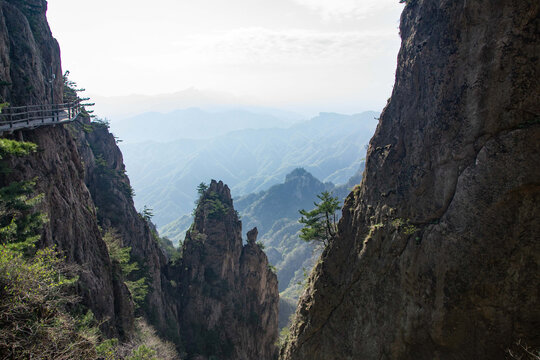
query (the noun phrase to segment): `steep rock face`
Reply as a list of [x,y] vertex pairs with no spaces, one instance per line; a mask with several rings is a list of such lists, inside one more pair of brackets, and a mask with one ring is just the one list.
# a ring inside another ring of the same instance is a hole
[[402,45],[399,56],[394,91],[369,147],[366,168],[361,186],[346,199],[338,236],[324,253],[311,278],[310,286],[301,300],[289,341],[282,351],[282,359],[442,359],[471,358],[502,359],[517,340],[538,348],[539,299],[540,209],[540,101],[538,53],[539,3],[531,1],[418,1],[410,1],[403,13],[401,23]]
[[0,4],[0,100],[9,102],[13,106],[40,104],[62,103],[62,74],[60,58],[60,50],[57,42],[52,36],[46,18],[47,1],[43,0],[28,0],[24,1],[10,0],[2,0]]
[[101,237],[96,216],[96,210],[90,194],[84,182],[84,169],[79,157],[76,144],[64,127],[58,126],[18,132],[18,137],[23,140],[32,142],[38,145],[38,153],[21,159],[12,159],[10,166],[13,171],[0,179],[3,186],[13,181],[36,179],[36,193],[42,193],[44,197],[40,206],[49,221],[45,224],[40,246],[56,245],[58,251],[65,255],[68,263],[78,264],[81,268],[79,272],[78,291],[86,305],[92,310],[98,319],[106,320],[103,325],[105,332],[112,336],[123,336],[133,330],[133,309],[129,293],[121,281],[109,258],[106,246]]
[[137,275],[146,276],[149,290],[143,309],[151,323],[162,333],[173,339],[178,338],[178,325],[168,320],[176,317],[174,301],[168,297],[169,282],[166,277],[167,271],[167,260],[150,228],[149,223],[137,213],[133,201],[133,192],[126,174],[122,154],[116,143],[116,139],[108,130],[106,124],[96,123],[90,124],[89,119],[83,119],[79,122],[75,122],[70,128],[72,133],[75,138],[84,167],[85,181],[97,209],[97,216],[100,226],[105,230],[114,230],[121,236],[124,246],[131,246],[131,258],[141,265],[142,271]]
[[[66,261],[80,266],[77,293],[82,297],[82,302],[92,310],[98,319],[103,320],[102,329],[110,336],[127,336],[133,329],[133,308],[128,290],[120,279],[119,272],[112,264],[99,230],[94,203],[84,181],[84,167],[79,155],[76,144],[69,132],[60,125],[16,132],[8,136],[16,139],[34,142],[38,145],[38,152],[28,157],[10,160],[11,173],[0,176],[0,185],[4,186],[13,181],[36,179],[36,193],[42,193],[44,197],[40,207],[48,217],[39,246],[55,245],[58,251],[65,255]],[[59,46],[52,36],[46,18],[47,1],[37,0],[19,1],[7,0],[0,3],[0,100],[7,101],[13,106],[62,102],[62,76]],[[53,73],[56,78],[50,83]]]
[[183,247],[183,260],[177,265],[178,277],[178,309],[182,338],[188,355],[205,359],[217,356],[221,359],[272,359],[276,357],[278,293],[276,275],[270,270],[266,256],[255,242],[256,235],[250,232],[250,241],[243,247],[241,232],[241,223],[234,209],[229,188],[221,182],[212,182],[199,201],[193,226],[187,234]]

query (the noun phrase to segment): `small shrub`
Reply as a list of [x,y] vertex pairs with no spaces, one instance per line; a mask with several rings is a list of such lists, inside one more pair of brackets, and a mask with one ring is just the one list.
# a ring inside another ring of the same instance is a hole
[[384,224],[382,223],[378,223],[371,226],[372,231],[373,230],[374,230],[384,227]]
[[118,344],[118,339],[114,338],[112,339],[108,339],[102,342],[96,346],[96,351],[98,356],[104,360],[115,360],[117,359],[116,355],[116,351]]
[[161,339],[157,334],[154,328],[147,323],[144,319],[140,318],[136,320],[136,331],[132,340],[117,347],[116,352],[117,356],[121,359],[123,358],[133,360],[152,360],[156,359],[163,360],[179,360],[180,357],[174,345]]
[[154,215],[153,213],[153,209],[149,207],[146,205],[144,205],[144,207],[142,211],[139,214],[145,221],[150,222]]
[[159,360],[156,356],[155,358],[156,352],[145,345],[141,345],[135,350],[134,350],[132,355],[126,358],[126,360]]
[[115,262],[119,264],[121,269],[124,276],[128,275],[134,271],[139,270],[139,265],[135,262],[131,262],[130,251],[131,253],[131,247],[126,247],[122,246],[122,240],[120,236],[117,231],[113,229],[109,229],[103,236],[103,241],[105,242],[111,261]]
[[[281,348],[282,347],[287,343],[290,335],[290,328],[287,326],[281,329],[279,333],[279,337],[278,339],[277,346]],[[295,315],[290,315],[293,316]]]
[[110,121],[107,119],[98,118],[94,118],[91,124],[92,124],[93,127],[99,129],[107,129],[107,131],[110,127]]
[[417,227],[411,224],[408,224],[404,227],[403,232],[406,235],[411,235],[415,233],[418,229]]
[[145,277],[140,278],[140,279],[133,281],[126,280],[125,283],[132,296],[134,302],[137,308],[141,306],[144,302],[149,290]]
[[419,230],[416,226],[410,223],[410,219],[407,219],[397,218],[392,221],[392,225],[402,231],[402,233],[408,236],[412,235],[413,234]]
[[120,184],[122,192],[124,193],[126,197],[131,198],[132,198],[135,196],[135,192],[132,186],[129,184],[125,182],[121,182]]
[[206,200],[205,205],[208,204],[208,217],[214,219],[218,219],[226,215],[227,211],[227,207],[217,198],[213,199],[210,199]]

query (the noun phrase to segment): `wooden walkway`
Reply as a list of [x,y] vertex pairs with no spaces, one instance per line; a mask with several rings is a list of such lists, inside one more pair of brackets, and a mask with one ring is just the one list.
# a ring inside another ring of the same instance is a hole
[[11,107],[3,108],[0,113],[0,133],[7,132],[12,132],[15,130],[31,128],[47,125],[51,125],[73,121],[80,115],[82,109],[79,100],[71,103],[59,104],[33,105],[17,107]]

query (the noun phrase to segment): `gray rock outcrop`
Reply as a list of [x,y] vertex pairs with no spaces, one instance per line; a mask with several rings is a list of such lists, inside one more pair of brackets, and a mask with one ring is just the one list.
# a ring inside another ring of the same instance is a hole
[[532,347],[540,347],[539,333],[540,195],[540,73],[538,57],[540,50],[538,38],[540,3],[533,1],[468,1],[418,0],[408,2],[401,19],[402,42],[393,93],[370,144],[363,181],[345,201],[338,236],[324,252],[310,279],[310,285],[300,302],[289,341],[280,353],[283,360],[364,359],[504,359],[518,341]]
[[[210,359],[214,357],[221,359],[250,360],[255,359],[268,360],[277,358],[277,346],[278,299],[277,276],[271,271],[265,254],[253,240],[244,245],[241,236],[241,223],[233,206],[229,188],[221,182],[213,181],[199,200],[195,215],[194,224],[188,232],[183,247],[183,257],[177,266],[177,281],[179,288],[177,292],[179,321],[183,340],[188,356],[198,356],[202,359]],[[250,231],[249,238],[253,239],[254,232]]]

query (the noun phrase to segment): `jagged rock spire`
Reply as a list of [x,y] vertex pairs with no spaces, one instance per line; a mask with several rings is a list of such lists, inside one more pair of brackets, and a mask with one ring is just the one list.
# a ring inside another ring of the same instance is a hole
[[251,244],[255,243],[258,235],[258,231],[257,227],[254,227],[253,229],[247,232],[247,235],[248,243]]

